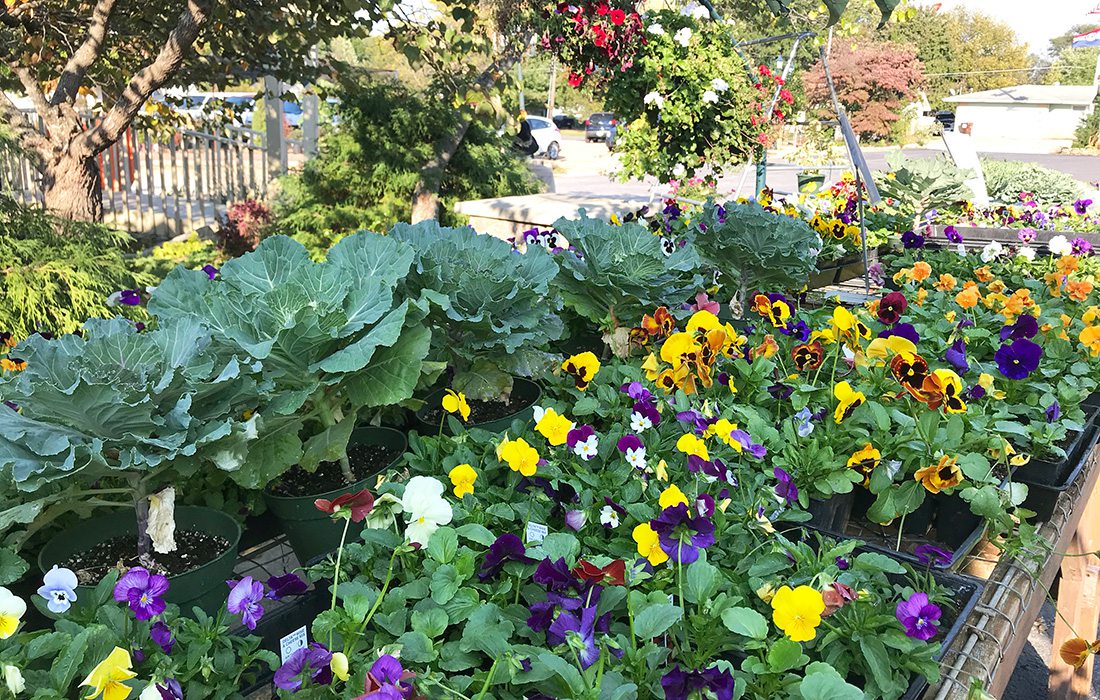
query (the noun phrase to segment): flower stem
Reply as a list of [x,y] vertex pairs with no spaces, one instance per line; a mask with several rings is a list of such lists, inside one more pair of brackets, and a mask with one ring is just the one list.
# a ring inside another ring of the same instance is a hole
[[485,697],[493,678],[500,659],[501,658],[497,657],[491,667],[479,693],[475,698],[475,700],[481,700]]
[[[677,547],[677,575],[678,581],[677,585],[681,608],[686,619],[686,607],[684,598],[683,587],[682,540],[682,534]],[[685,654],[691,654],[691,648],[689,635],[685,625],[684,635],[683,639]]]
[[895,550],[901,552],[901,545],[904,532],[904,527],[905,521],[907,514],[902,514],[901,517],[898,529],[898,535],[896,543]]
[[[337,592],[341,569],[342,554],[347,534],[351,521],[351,517],[345,517],[345,523],[341,537],[340,545],[337,551],[337,557],[334,572],[330,610],[335,610],[337,599]],[[328,646],[331,649],[333,641],[333,631],[330,631]]]

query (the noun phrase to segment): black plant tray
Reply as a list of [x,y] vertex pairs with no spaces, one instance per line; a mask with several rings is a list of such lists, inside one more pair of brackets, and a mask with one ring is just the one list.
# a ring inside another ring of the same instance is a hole
[[1019,477],[1015,480],[1028,486],[1028,494],[1021,507],[1032,511],[1036,514],[1032,520],[1036,524],[1048,521],[1053,515],[1055,504],[1062,493],[1075,483],[1087,464],[1100,436],[1094,429],[1090,438],[1086,441],[1082,441],[1084,446],[1077,457],[1075,466],[1064,478],[1060,483],[1052,485],[1041,484],[1032,482],[1026,477]]
[[1066,483],[1072,472],[1076,471],[1082,456],[1086,453],[1084,449],[1090,442],[1095,428],[1097,409],[1085,404],[1086,419],[1083,430],[1075,433],[1073,438],[1065,448],[1066,457],[1056,461],[1033,458],[1028,464],[1017,469],[1015,480],[1025,484],[1053,487]]
[[[327,592],[316,585],[304,594],[293,599],[289,599],[282,605],[266,613],[257,624],[256,631],[250,631],[242,625],[232,630],[232,634],[243,636],[255,635],[262,638],[261,648],[280,656],[280,642],[287,635],[304,626],[311,637],[312,632],[312,622],[320,613],[329,607],[331,600]],[[245,696],[271,686],[274,673],[266,670],[258,675],[256,681],[241,691]],[[265,606],[269,606],[270,602],[265,600]]]

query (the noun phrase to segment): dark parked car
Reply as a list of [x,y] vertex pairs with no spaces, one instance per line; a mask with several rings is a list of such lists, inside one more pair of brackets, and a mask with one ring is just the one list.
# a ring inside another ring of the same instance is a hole
[[580,125],[579,119],[569,115],[558,115],[553,117],[554,124],[560,129],[578,129]]
[[933,113],[933,115],[938,123],[942,126],[943,131],[953,131],[955,126],[955,112],[944,110]]
[[610,113],[593,113],[585,123],[585,135],[586,141],[606,141],[616,130],[618,121],[614,114]]

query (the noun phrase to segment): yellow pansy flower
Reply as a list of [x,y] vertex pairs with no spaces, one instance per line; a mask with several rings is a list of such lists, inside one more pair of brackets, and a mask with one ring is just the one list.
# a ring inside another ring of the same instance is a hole
[[637,544],[637,550],[639,555],[646,558],[652,566],[656,566],[668,560],[668,556],[661,548],[659,542],[659,536],[648,523],[642,523],[635,527],[632,533],[632,537]]
[[659,506],[663,509],[682,504],[687,505],[688,501],[684,493],[674,484],[670,484],[661,494],[659,498]]
[[543,435],[552,446],[559,446],[565,444],[570,430],[574,427],[574,423],[558,413],[552,408],[535,407],[534,415],[536,422],[535,427],[536,431]]
[[461,499],[467,494],[474,492],[474,483],[478,475],[476,471],[468,463],[462,463],[451,469],[448,475],[454,488],[453,491],[456,497]]
[[776,592],[771,601],[773,612],[773,621],[793,642],[808,642],[815,638],[817,628],[821,623],[825,605],[823,595],[818,591],[808,586],[802,585],[792,590],[789,586],[783,586]]
[[840,424],[853,413],[856,408],[866,402],[866,397],[862,392],[858,392],[853,389],[847,381],[838,382],[834,387],[834,396],[838,400],[838,404],[834,412],[835,423]]
[[26,602],[4,587],[0,586],[0,640],[6,639],[14,635],[27,608]]
[[460,392],[456,392],[450,389],[447,389],[441,401],[442,408],[449,413],[458,414],[464,422],[468,420],[470,415],[471,410],[464,394]]
[[514,440],[506,440],[500,447],[498,451],[499,458],[508,464],[511,469],[526,477],[532,476],[536,473],[539,456],[538,452],[521,437]]
[[701,459],[709,461],[709,454],[705,442],[692,433],[688,433],[681,436],[677,441],[676,446],[678,450],[688,455],[694,455],[700,457]]
[[90,700],[101,696],[106,700],[125,700],[130,694],[131,688],[123,683],[137,675],[132,669],[131,657],[128,651],[116,646],[109,655],[95,667],[80,685],[90,687],[93,691],[86,697]]
[[346,681],[350,678],[349,667],[349,661],[347,656],[341,652],[334,652],[330,662],[330,669],[335,677],[342,681]]
[[586,389],[598,372],[601,366],[600,362],[594,353],[590,351],[571,356],[561,364],[561,369],[574,378],[576,388],[582,391]]

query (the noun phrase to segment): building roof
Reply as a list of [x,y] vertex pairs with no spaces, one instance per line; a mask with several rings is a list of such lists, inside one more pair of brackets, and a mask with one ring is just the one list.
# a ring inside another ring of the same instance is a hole
[[1092,103],[1097,94],[1097,85],[1033,85],[1029,84],[1000,88],[944,98],[946,102],[965,104],[1005,104],[1086,106]]

